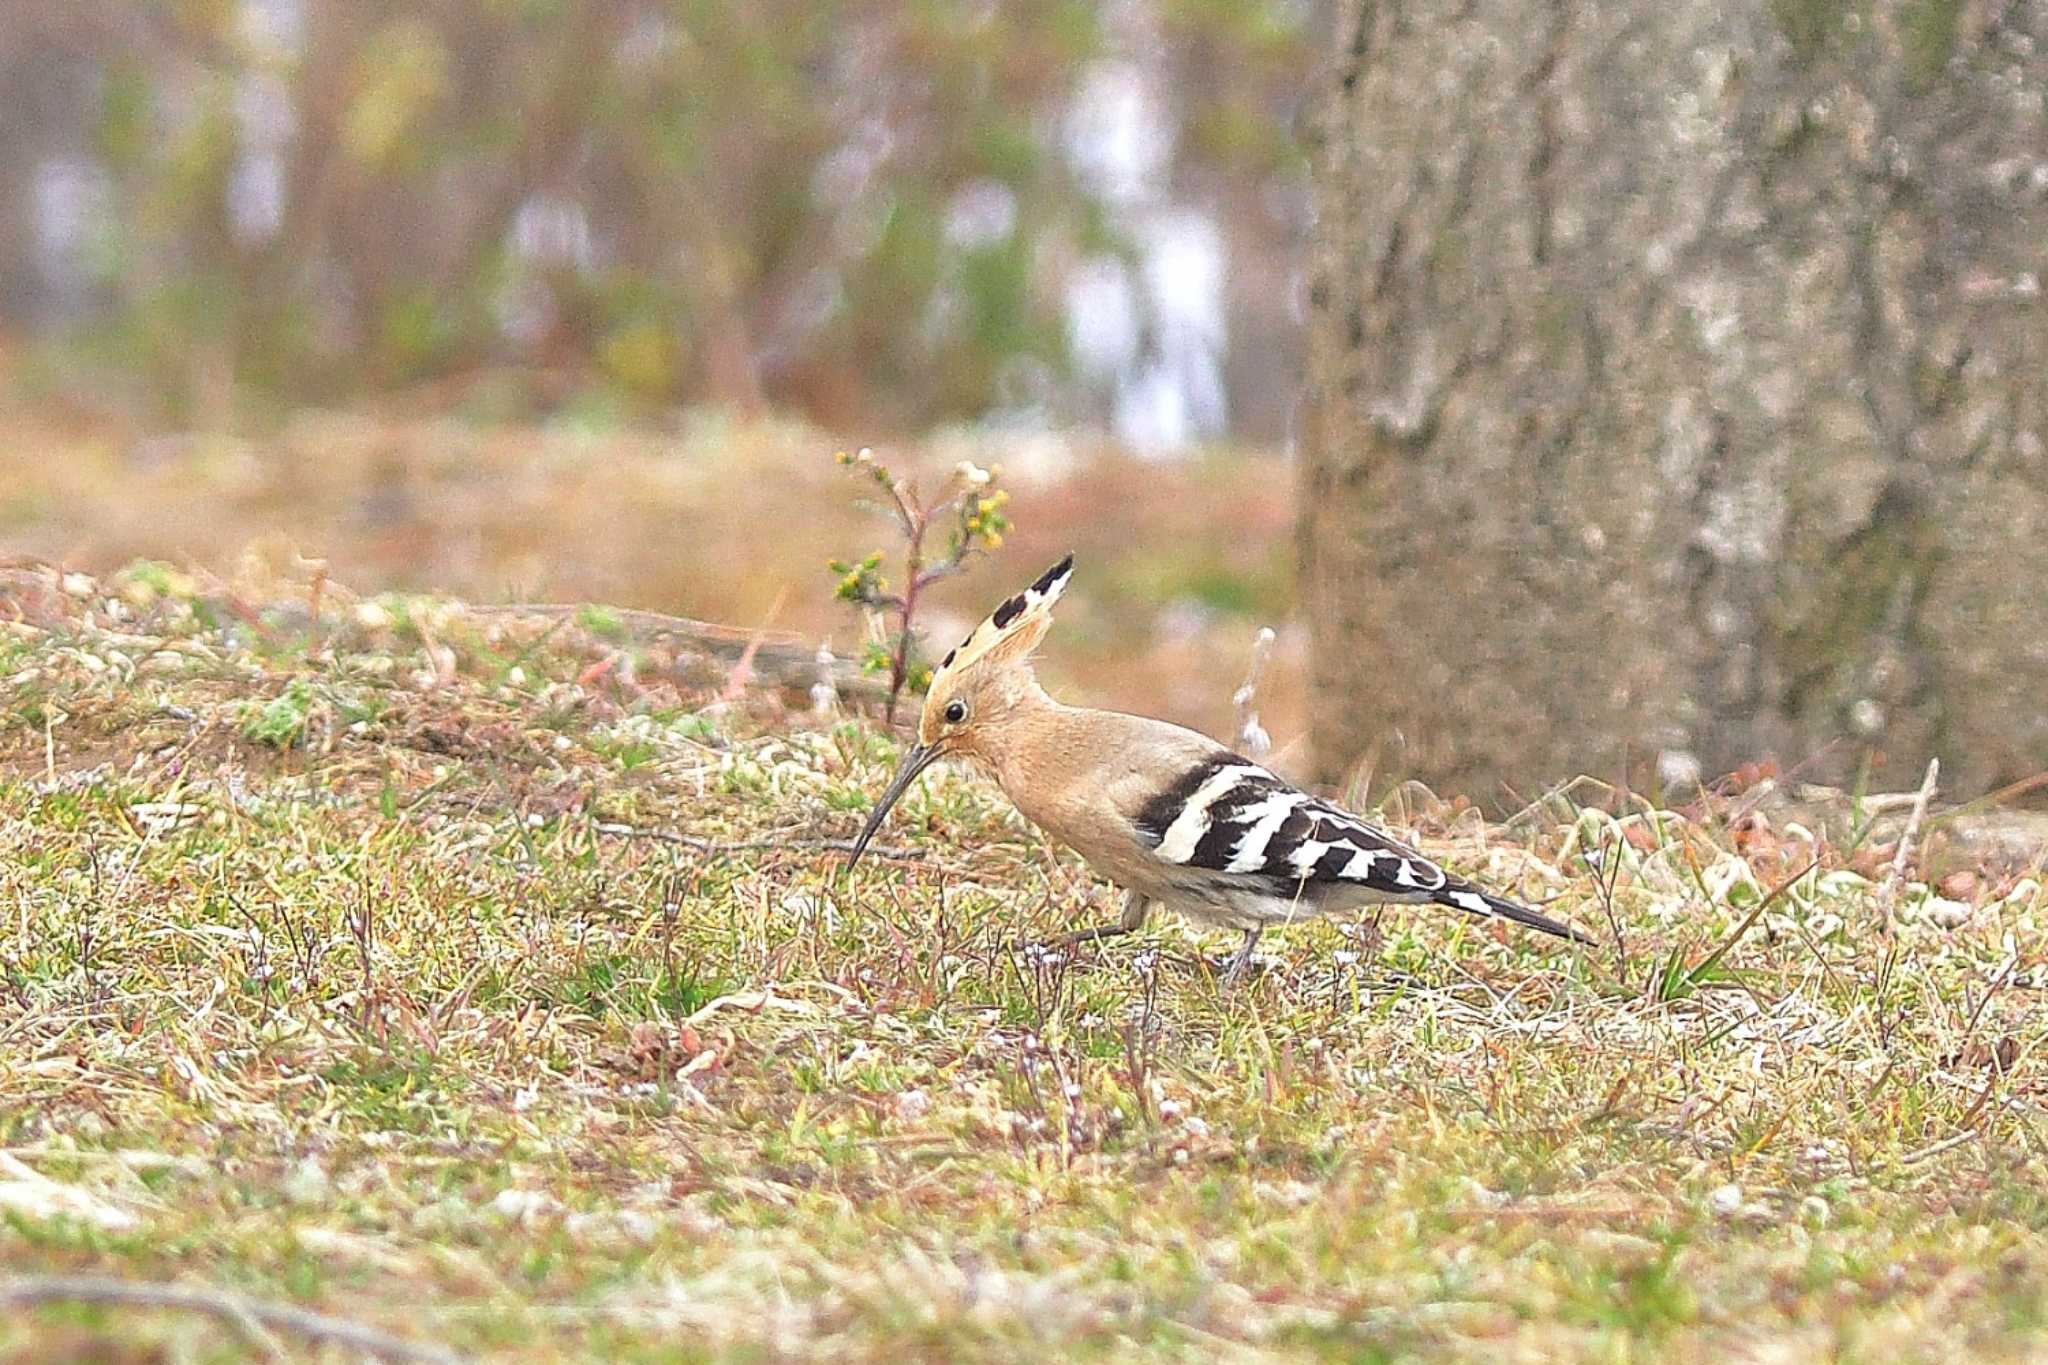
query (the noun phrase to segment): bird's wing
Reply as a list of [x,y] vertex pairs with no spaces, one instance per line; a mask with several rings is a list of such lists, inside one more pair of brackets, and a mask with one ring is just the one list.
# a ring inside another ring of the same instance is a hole
[[1350,888],[1362,900],[1439,903],[1476,914],[1502,916],[1563,937],[1587,941],[1574,929],[1513,901],[1486,892],[1364,820],[1296,788],[1264,768],[1236,754],[1220,751],[1198,761],[1143,805],[1134,823],[1139,838],[1161,862],[1253,886],[1280,898],[1318,899]]
[[1135,824],[1140,838],[1162,862],[1270,883],[1274,894],[1293,895],[1307,883],[1349,883],[1391,899],[1431,900],[1454,881],[1438,864],[1359,818],[1302,791],[1252,761],[1226,751],[1196,764],[1142,807]]

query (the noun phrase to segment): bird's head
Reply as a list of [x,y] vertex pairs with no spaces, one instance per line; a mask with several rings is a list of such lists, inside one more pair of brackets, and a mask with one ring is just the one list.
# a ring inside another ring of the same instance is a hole
[[1070,553],[1021,592],[1007,599],[941,662],[931,681],[919,722],[918,742],[911,748],[875,806],[849,857],[849,867],[857,861],[890,809],[924,769],[943,757],[988,758],[1004,732],[1003,721],[1014,708],[1038,690],[1029,657],[1050,626],[1052,609],[1070,580],[1074,560]]

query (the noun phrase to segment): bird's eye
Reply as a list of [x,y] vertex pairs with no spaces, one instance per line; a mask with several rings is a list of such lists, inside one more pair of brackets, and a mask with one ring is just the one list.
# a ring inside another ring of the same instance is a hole
[[950,724],[958,724],[964,721],[967,715],[967,707],[964,701],[955,699],[946,706],[943,713],[944,720]]

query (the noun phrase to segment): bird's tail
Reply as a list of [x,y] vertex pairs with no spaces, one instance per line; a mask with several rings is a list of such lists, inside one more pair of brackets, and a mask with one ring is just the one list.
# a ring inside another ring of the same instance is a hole
[[1477,887],[1453,881],[1437,894],[1439,902],[1476,914],[1500,917],[1586,946],[1598,946],[1597,941],[1576,928],[1524,905],[1489,893]]

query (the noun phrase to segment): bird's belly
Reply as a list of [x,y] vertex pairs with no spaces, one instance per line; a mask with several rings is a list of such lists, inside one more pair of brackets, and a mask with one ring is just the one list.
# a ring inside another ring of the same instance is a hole
[[1122,888],[1188,918],[1206,924],[1243,928],[1262,927],[1313,918],[1322,911],[1315,897],[1281,897],[1261,889],[1255,882],[1166,865],[1148,856],[1084,856],[1092,871]]
[[1316,896],[1279,896],[1250,886],[1179,882],[1155,896],[1166,907],[1198,922],[1244,929],[1266,927],[1316,918],[1327,908]]
[[1427,892],[1397,895],[1359,885],[1315,880],[1280,893],[1272,882],[1249,876],[1165,863],[1149,853],[1108,840],[1069,839],[1070,846],[1075,847],[1097,875],[1186,917],[1205,924],[1245,929],[1282,925],[1363,908],[1366,904],[1431,899]]
[[1142,892],[1169,909],[1200,922],[1240,928],[1268,927],[1313,919],[1326,914],[1344,915],[1378,904],[1427,901],[1431,898],[1425,891],[1402,895],[1326,882],[1307,883],[1298,894],[1280,895],[1249,879],[1211,874],[1149,879]]

